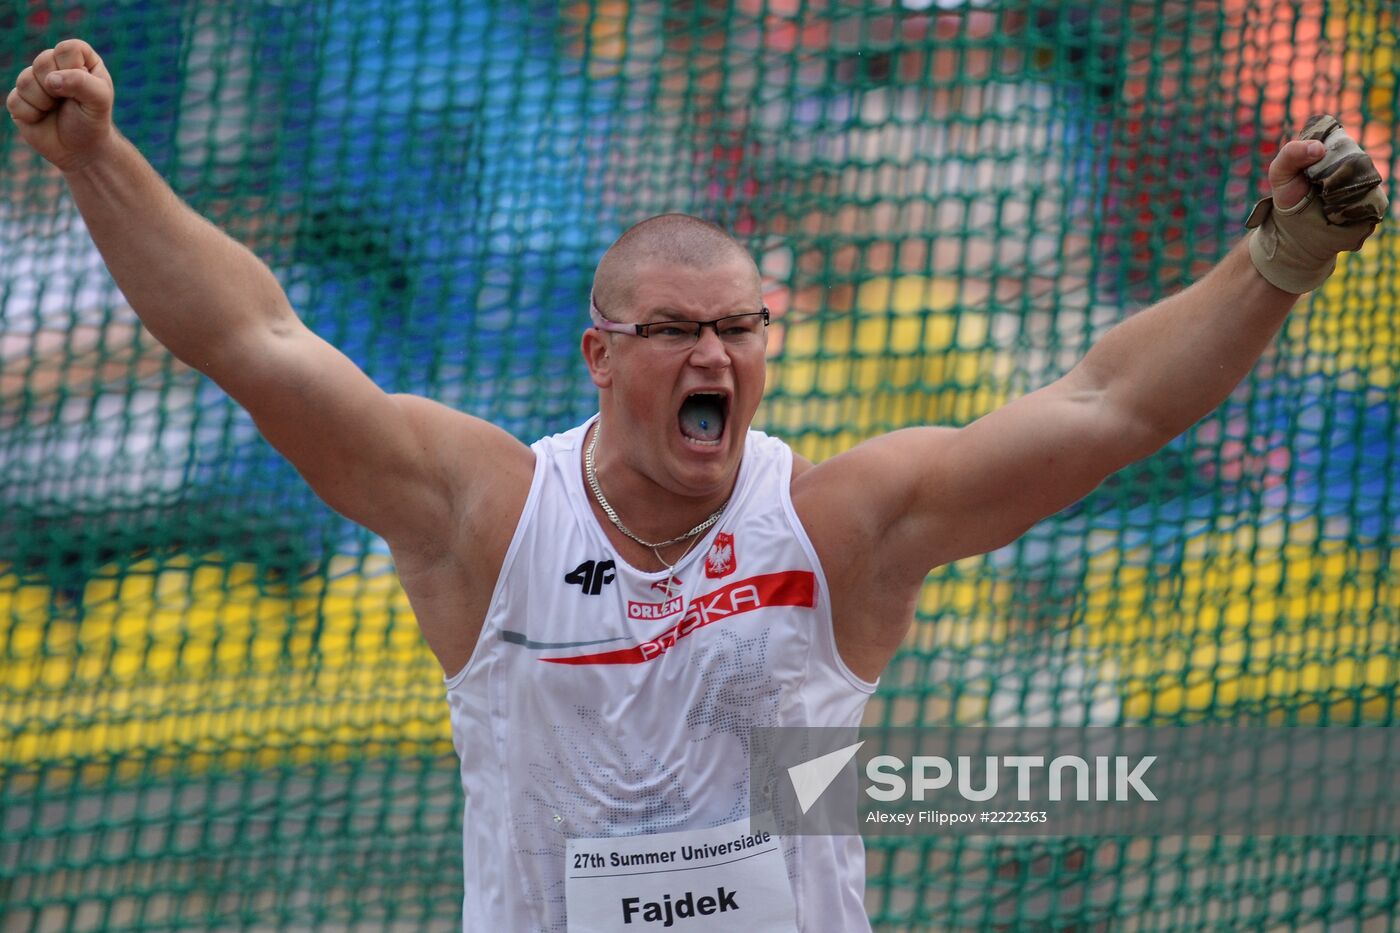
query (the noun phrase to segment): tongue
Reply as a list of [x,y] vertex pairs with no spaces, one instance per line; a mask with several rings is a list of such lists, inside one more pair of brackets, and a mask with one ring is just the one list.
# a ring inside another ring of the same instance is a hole
[[680,411],[679,422],[683,434],[693,439],[708,441],[718,440],[722,435],[724,423],[724,412],[722,400],[716,396],[692,396],[685,400]]

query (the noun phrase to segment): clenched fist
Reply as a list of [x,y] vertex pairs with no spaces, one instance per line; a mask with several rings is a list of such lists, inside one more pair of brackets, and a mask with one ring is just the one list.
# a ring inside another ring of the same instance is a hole
[[1363,224],[1378,224],[1384,217],[1389,202],[1381,188],[1382,178],[1372,161],[1335,118],[1329,115],[1319,115],[1309,120],[1302,133],[1301,139],[1321,141],[1326,148],[1323,159],[1307,168],[1306,173],[1315,185],[1328,221],[1336,225]]
[[1269,179],[1274,195],[1257,203],[1245,224],[1252,231],[1248,243],[1253,264],[1267,281],[1285,291],[1299,295],[1318,287],[1334,270],[1338,252],[1359,250],[1385,214],[1389,203],[1381,187],[1381,177],[1371,160],[1331,116],[1311,118],[1300,139],[1287,143],[1269,168]]
[[112,120],[114,93],[113,82],[101,59],[87,42],[69,38],[40,53],[19,75],[6,100],[7,108],[23,139],[46,159],[65,172],[77,169],[96,156],[116,135]]

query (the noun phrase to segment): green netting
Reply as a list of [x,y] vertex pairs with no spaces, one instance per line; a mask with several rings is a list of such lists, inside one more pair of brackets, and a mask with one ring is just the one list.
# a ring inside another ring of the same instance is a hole
[[[268,260],[308,321],[390,389],[426,393],[531,439],[584,418],[594,398],[575,349],[593,262],[627,224],[661,210],[685,210],[723,221],[753,246],[778,314],[763,425],[820,459],[881,431],[922,422],[960,424],[1065,371],[1110,324],[1197,276],[1230,246],[1280,139],[1313,111],[1338,112],[1390,178],[1396,122],[1396,7],[1376,0],[699,2],[485,3],[478,0],[30,1],[0,9],[0,65],[8,77],[55,38],[80,33],[102,50],[118,85],[118,120],[181,194]],[[231,404],[144,339],[85,238],[59,183],[7,132],[0,140],[0,901],[0,930],[453,928],[460,906],[460,796],[439,678],[379,544],[319,507]],[[1180,723],[1207,720],[1396,725],[1400,656],[1400,435],[1397,237],[1385,229],[1300,310],[1257,370],[1216,415],[1008,548],[932,575],[914,629],[870,707],[871,723]],[[1400,842],[1338,839],[937,839],[870,841],[868,904],[878,927],[892,929],[1394,929],[1400,912]]]

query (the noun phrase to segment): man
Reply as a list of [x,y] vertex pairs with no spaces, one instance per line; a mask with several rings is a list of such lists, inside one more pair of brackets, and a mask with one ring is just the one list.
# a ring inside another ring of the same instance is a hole
[[[271,273],[256,258],[185,207],[111,124],[112,82],[95,51],[72,39],[40,54],[20,75],[6,102],[23,138],[61,170],[107,264],[148,329],[180,358],[221,384],[330,505],[388,540],[425,639],[443,667],[467,803],[465,926],[489,930],[641,929],[687,907],[700,929],[863,929],[863,851],[855,837],[806,837],[767,843],[747,834],[747,732],[755,725],[855,725],[875,681],[910,628],[917,594],[931,567],[998,547],[1088,492],[1111,472],[1157,449],[1221,402],[1268,345],[1296,298],[1329,275],[1337,250],[1358,248],[1385,211],[1375,167],[1333,123],[1310,124],[1311,140],[1288,143],[1269,170],[1275,199],[1255,209],[1253,236],[1196,285],[1113,328],[1067,376],[960,430],[928,427],[892,432],[814,467],[749,427],[763,392],[765,315],[753,260],[719,229],[692,218],[666,214],[630,229],[599,262],[583,351],[601,403],[597,419],[527,448],[495,426],[420,398],[388,395],[299,322]],[[617,867],[618,837],[628,837],[625,865],[655,862],[648,881],[588,867]],[[727,846],[745,856],[696,869],[689,856]]]

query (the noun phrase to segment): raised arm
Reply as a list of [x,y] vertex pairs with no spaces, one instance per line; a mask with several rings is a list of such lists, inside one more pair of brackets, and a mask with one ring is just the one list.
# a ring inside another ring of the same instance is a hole
[[90,232],[120,288],[148,330],[181,360],[212,378],[251,413],[264,436],[288,458],[329,505],[386,537],[396,549],[425,554],[450,546],[465,514],[500,498],[491,483],[517,481],[531,458],[527,449],[496,427],[420,398],[384,394],[352,362],[301,324],[270,270],[250,252],[186,206],[112,124],[113,83],[100,58],[86,42],[70,39],[41,54],[19,76],[6,104],[24,140],[62,171]]
[[[1158,449],[1219,405],[1252,367],[1277,332],[1300,292],[1317,286],[1330,272],[1338,249],[1358,249],[1386,208],[1373,167],[1352,144],[1344,154],[1333,136],[1325,149],[1316,139],[1287,143],[1269,169],[1274,198],[1251,217],[1254,225],[1264,215],[1264,225],[1193,286],[1114,326],[1066,376],[960,429],[928,427],[903,430],[874,439],[809,471],[794,485],[794,498],[820,550],[833,554],[833,593],[868,594],[846,604],[845,622],[838,616],[838,639],[849,662],[877,671],[904,635],[905,613],[886,613],[872,619],[862,606],[887,591],[910,603],[930,568],[1007,544],[1042,519],[1082,498],[1113,472]],[[1304,169],[1323,166],[1315,190]],[[1324,211],[1345,219],[1341,225],[1325,220]],[[1336,170],[1338,157],[1351,167]]]
[[1243,245],[1233,250],[1214,270],[1185,290],[1119,323],[1101,338],[1071,371],[1056,382],[1014,401],[961,430],[918,429],[889,436],[882,457],[920,462],[918,475],[908,477],[910,501],[892,530],[918,554],[904,570],[920,579],[934,566],[1006,545],[1040,520],[1084,497],[1113,472],[1156,451],[1218,406],[1245,376],[1274,337],[1298,296],[1278,289],[1257,274]]

